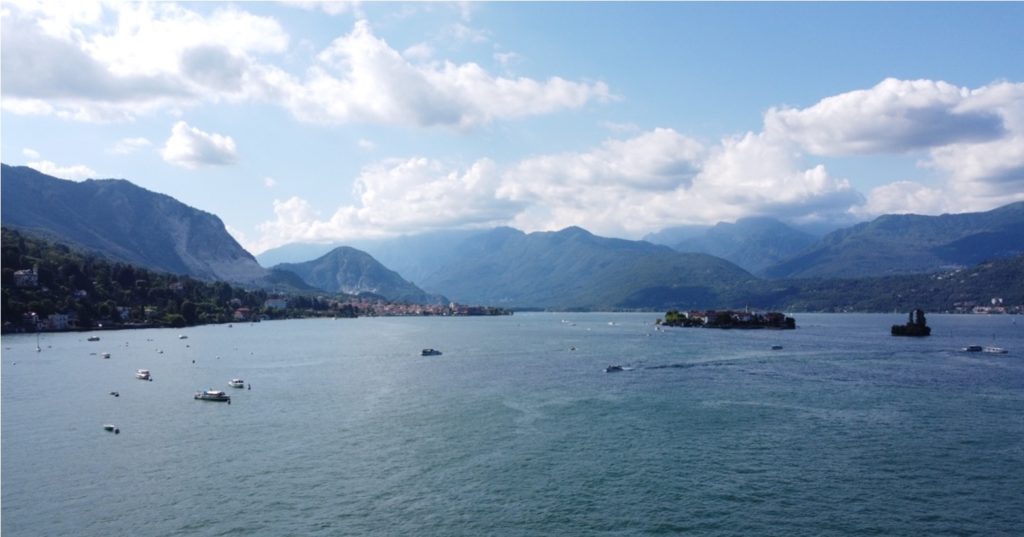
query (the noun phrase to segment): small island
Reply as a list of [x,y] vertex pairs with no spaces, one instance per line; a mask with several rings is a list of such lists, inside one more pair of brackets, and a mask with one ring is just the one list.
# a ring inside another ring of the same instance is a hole
[[908,322],[904,325],[892,325],[890,333],[894,336],[899,336],[922,337],[930,335],[931,329],[926,323],[925,312],[921,309],[916,309],[910,312]]
[[723,310],[698,311],[680,312],[676,310],[667,311],[664,319],[658,319],[657,324],[664,326],[695,327],[726,329],[796,329],[795,319],[779,312],[758,312]]

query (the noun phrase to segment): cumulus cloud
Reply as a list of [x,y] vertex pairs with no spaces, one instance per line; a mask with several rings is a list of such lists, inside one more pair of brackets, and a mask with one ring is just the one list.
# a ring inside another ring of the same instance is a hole
[[[234,7],[218,8],[206,16],[173,3],[101,3],[77,17],[37,8],[31,3],[16,3],[3,12],[3,40],[4,110],[21,114],[53,114],[70,119],[88,121],[122,121],[163,109],[177,109],[210,102],[253,102],[281,104],[302,121],[338,123],[357,122],[466,128],[495,121],[556,112],[612,98],[606,83],[572,82],[556,76],[543,80],[494,76],[477,64],[430,61],[434,52],[427,43],[408,48],[404,56],[374,34],[365,19],[356,22],[351,32],[334,40],[327,48],[308,60],[310,68],[297,75],[275,64],[288,52],[290,38],[274,18],[254,15]],[[486,37],[459,22],[451,30],[451,38],[473,42]],[[328,11],[344,4],[317,4]]]
[[[251,54],[282,52],[287,48],[287,36],[273,19],[255,16],[233,8],[219,9],[206,17],[174,4],[119,3],[96,6],[90,17],[68,17],[61,13],[37,8],[43,4],[19,3],[3,13],[4,109],[15,113],[54,114],[69,119],[89,121],[120,121],[157,110],[224,98],[251,98],[249,88],[240,81],[252,66],[248,62]],[[105,8],[116,18],[116,25],[100,24]]]
[[263,183],[266,188],[272,188],[276,186],[277,186],[277,181],[271,177],[268,176],[263,178]]
[[319,1],[291,0],[284,0],[285,4],[307,10],[320,10],[325,13],[334,16],[348,14],[350,13],[359,18],[364,17],[360,1],[327,0]]
[[219,165],[228,165],[236,163],[239,158],[234,140],[228,136],[206,132],[194,127],[190,127],[185,121],[179,121],[173,126],[171,134],[161,151],[162,158],[169,163],[191,169],[204,166]]
[[846,155],[896,153],[919,153],[919,166],[940,172],[941,189],[898,180],[873,190],[864,205],[853,207],[851,213],[863,216],[894,212],[932,212],[945,209],[964,211],[987,210],[999,205],[1024,199],[1024,83],[997,82],[974,89],[956,86],[943,81],[886,79],[872,88],[852,91],[826,98],[807,108],[773,108],[765,116],[765,135],[782,143],[790,142],[815,155]]
[[31,159],[39,159],[42,155],[37,151],[30,148],[25,148],[21,151],[23,155]]
[[45,174],[60,178],[72,180],[80,180],[95,177],[98,173],[87,166],[80,164],[76,165],[62,166],[47,160],[27,162],[27,166]]
[[261,234],[257,251],[293,241],[321,241],[327,239],[362,237],[412,233],[433,229],[498,225],[509,221],[519,210],[521,204],[496,196],[500,180],[499,171],[494,161],[481,159],[464,168],[446,165],[438,160],[417,157],[406,159],[388,159],[365,166],[352,187],[359,203],[340,207],[328,218],[322,218],[307,200],[296,197],[274,203],[275,219],[258,226]]
[[487,158],[460,169],[429,158],[387,159],[365,167],[355,182],[356,204],[340,207],[328,218],[321,217],[306,200],[295,198],[274,203],[275,219],[260,226],[260,248],[264,249],[294,241],[316,241],[417,232],[430,229],[512,225],[528,231],[554,229],[581,224],[595,232],[618,236],[636,236],[677,222],[708,223],[755,214],[782,216],[831,215],[847,211],[850,205],[863,202],[847,181],[831,178],[821,165],[804,169],[790,151],[769,144],[762,135],[748,134],[709,148],[671,129],[655,129],[630,138],[609,140],[588,151],[536,156],[502,167]]
[[310,70],[306,80],[300,81],[286,75],[278,77],[274,83],[295,115],[307,121],[348,122],[366,122],[426,126],[451,126],[467,128],[497,120],[545,114],[568,108],[578,108],[592,101],[612,98],[605,83],[576,83],[555,76],[543,82],[528,78],[513,79],[493,76],[476,63],[437,62],[428,64],[413,64],[375,35],[366,21],[358,21],[350,33],[335,40],[318,55],[319,64]]
[[853,211],[856,215],[866,218],[873,218],[883,214],[937,214],[949,211],[956,208],[951,206],[947,193],[942,190],[931,188],[916,182],[908,181],[898,181],[872,189],[863,205],[854,207]]
[[108,151],[110,154],[124,155],[133,153],[141,149],[152,146],[152,144],[146,137],[134,137],[132,138],[124,138],[115,143]]
[[767,133],[793,140],[812,153],[822,155],[837,155],[904,152],[962,142],[984,141],[997,138],[1005,132],[1001,118],[991,110],[967,106],[972,91],[942,81],[886,79],[870,89],[852,91],[823,99],[815,105],[805,109],[777,108],[769,110],[765,118],[765,129]]

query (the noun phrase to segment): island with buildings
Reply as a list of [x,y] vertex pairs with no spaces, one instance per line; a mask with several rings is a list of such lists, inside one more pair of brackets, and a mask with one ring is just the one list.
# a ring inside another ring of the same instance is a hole
[[779,312],[760,312],[725,310],[716,310],[680,312],[676,309],[667,312],[663,319],[658,319],[657,324],[661,326],[690,327],[697,327],[727,329],[796,329],[795,319]]

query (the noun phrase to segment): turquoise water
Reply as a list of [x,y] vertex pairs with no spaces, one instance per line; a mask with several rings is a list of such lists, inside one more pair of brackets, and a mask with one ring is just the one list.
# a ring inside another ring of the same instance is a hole
[[[162,330],[103,332],[99,342],[87,342],[85,334],[44,334],[37,354],[35,336],[5,336],[2,341],[2,529],[4,536],[218,535],[1019,535],[1024,524],[1024,325],[1006,316],[929,316],[935,335],[926,339],[892,338],[887,329],[906,315],[797,315],[797,331],[654,330],[654,314],[535,314],[496,318],[393,318],[285,321]],[[232,405],[192,400],[192,393],[211,386],[233,395]],[[966,344],[994,344],[1010,349],[1007,355],[959,353]],[[245,378],[253,390],[228,389],[232,377]],[[153,383],[133,378],[139,367],[152,370]],[[424,346],[443,350],[443,356],[419,357]],[[633,368],[620,373],[603,373],[609,363]],[[104,422],[118,425],[119,436],[103,431]]]

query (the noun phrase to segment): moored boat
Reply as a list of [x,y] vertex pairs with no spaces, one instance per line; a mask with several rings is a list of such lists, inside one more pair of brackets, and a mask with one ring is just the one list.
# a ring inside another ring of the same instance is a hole
[[605,368],[605,372],[607,373],[620,372],[625,371],[623,367],[619,365],[610,365]]
[[146,380],[151,380],[151,374],[149,370],[145,369],[138,369],[135,374],[137,379]]
[[435,356],[442,355],[442,352],[438,350],[431,348],[426,348],[421,351],[421,356]]
[[108,431],[109,432],[114,432],[115,434],[119,434],[119,428],[115,426],[117,425],[111,424],[104,424],[103,426],[104,430]]
[[87,339],[87,341],[93,342],[98,341],[100,341],[100,337],[98,336],[89,336]]
[[230,380],[228,384],[232,387],[235,388],[244,388],[245,384],[244,380],[236,378]]
[[228,402],[230,405],[230,396],[226,395],[223,391],[210,389],[195,393],[194,399],[199,400],[221,402]]

